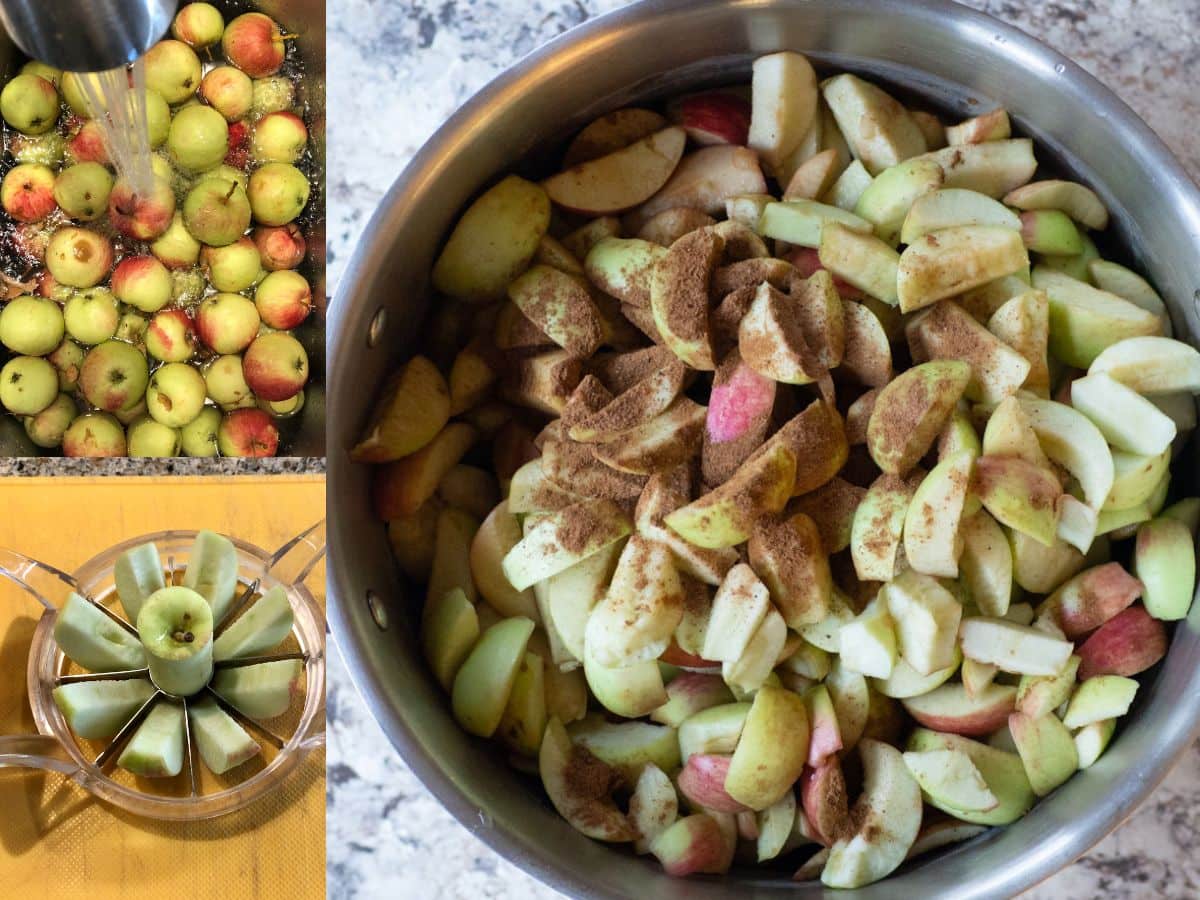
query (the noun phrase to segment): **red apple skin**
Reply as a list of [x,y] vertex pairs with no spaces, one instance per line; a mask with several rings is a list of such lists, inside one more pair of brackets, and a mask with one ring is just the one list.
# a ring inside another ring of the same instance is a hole
[[830,846],[851,828],[847,788],[839,760],[832,756],[819,767],[806,766],[800,780],[801,808],[810,826],[814,838],[826,846]]
[[671,112],[672,121],[683,126],[692,140],[701,145],[729,144],[746,145],[751,115],[751,105],[744,97],[721,91],[710,91],[685,97],[675,103]]
[[843,748],[843,744],[837,722],[826,717],[820,717],[813,720],[811,724],[808,765],[815,768],[822,765],[836,754]]
[[[255,338],[259,327],[259,321],[248,317],[235,323],[223,321],[221,299],[222,295],[217,294],[214,299],[209,298],[199,306],[196,315],[196,328],[198,336],[208,346],[222,353],[239,353],[246,349]],[[241,325],[243,330],[234,333],[233,324]],[[242,305],[239,300],[227,301]],[[246,297],[241,299],[253,305]]]
[[308,376],[307,359],[302,346],[291,336],[281,332],[271,332],[256,338],[247,349],[243,357],[243,374],[249,387],[257,397],[270,401],[287,400],[303,388]]
[[677,821],[669,830],[677,829],[687,834],[682,853],[668,854],[663,843],[656,842],[656,855],[667,874],[678,878],[697,873],[721,874],[728,870],[731,860],[725,836],[715,818],[704,814],[696,814]]
[[4,210],[14,219],[20,222],[29,223],[41,221],[58,207],[53,194],[54,174],[48,167],[30,164],[15,167],[6,175],[3,181],[2,200]]
[[112,271],[110,287],[116,295],[123,296],[136,289],[137,284],[162,265],[154,256],[125,256]]
[[724,786],[731,760],[730,756],[715,754],[692,754],[678,776],[678,785],[681,792],[695,805],[719,812],[736,813],[746,811],[747,807],[734,800],[726,791]]
[[1153,666],[1165,656],[1168,648],[1168,637],[1165,625],[1152,617],[1141,605],[1131,606],[1110,619],[1091,635],[1076,651],[1081,658],[1078,676],[1080,681],[1100,675],[1110,674],[1131,677]]
[[224,161],[227,165],[240,169],[246,169],[250,161],[249,143],[250,133],[249,128],[243,120],[228,124],[228,149]]
[[177,308],[161,310],[152,317],[143,339],[149,352],[153,346],[151,355],[158,359],[174,361],[185,361],[193,355],[196,349],[195,322],[186,310]]
[[[957,715],[941,715],[913,707],[911,701],[903,703],[910,716],[923,726],[932,730],[959,734],[965,736],[979,736],[988,734],[1006,725],[1009,715],[1015,711],[1015,690],[995,699],[990,703],[984,704],[967,697],[961,685],[956,685],[963,693],[968,702],[964,704],[965,711]],[[913,702],[921,698],[910,698]]]
[[703,659],[697,655],[686,652],[673,640],[660,657],[661,662],[681,668],[691,673],[702,674],[709,674],[721,671],[721,663]]
[[222,38],[222,47],[227,58],[235,65],[253,78],[261,78],[275,74],[284,62],[285,46],[276,23],[269,17],[260,13],[248,13],[237,17],[227,25]]
[[43,297],[53,299],[54,292],[58,286],[57,280],[52,276],[48,270],[44,270],[38,277],[38,284],[37,293]]
[[702,473],[706,483],[715,485],[726,481],[736,468],[759,446],[766,435],[776,400],[776,383],[755,372],[734,353],[722,361],[714,380],[706,416],[702,455]]
[[174,193],[166,182],[156,178],[156,184],[160,186],[151,197],[137,197],[130,185],[122,180],[116,181],[109,197],[109,217],[114,228],[124,236],[135,240],[150,241],[162,235],[170,226],[173,220],[175,209]]
[[222,455],[242,457],[270,457],[275,455],[278,448],[279,434],[269,414],[258,408],[243,408],[225,414],[218,429],[218,444]]
[[100,127],[94,120],[86,120],[68,142],[66,148],[68,154],[77,162],[96,162],[107,166],[110,162]]
[[263,267],[269,271],[293,269],[303,261],[306,251],[306,242],[302,232],[293,222],[283,226],[262,226],[254,228],[251,237],[259,251]]
[[[124,430],[109,415],[102,413],[88,413],[73,422],[75,427],[68,430],[62,445],[64,455],[68,457],[84,457],[93,458],[126,456],[127,450]],[[81,422],[86,423],[95,421],[98,427],[95,431]]]
[[1047,599],[1044,611],[1051,611],[1057,623],[1067,637],[1073,639],[1080,637],[1098,628],[1128,607],[1142,595],[1143,585],[1117,562],[1109,562],[1085,571],[1072,578]]
[[263,297],[261,291],[256,294],[255,301],[262,321],[271,328],[282,330],[289,330],[298,326],[306,320],[311,312],[312,300],[311,290],[307,283],[297,279],[296,289],[268,297]]

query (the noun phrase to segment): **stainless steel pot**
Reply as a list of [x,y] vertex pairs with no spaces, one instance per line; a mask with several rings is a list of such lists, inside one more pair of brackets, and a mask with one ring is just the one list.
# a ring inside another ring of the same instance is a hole
[[[574,896],[686,898],[818,896],[823,889],[743,872],[724,879],[671,880],[654,863],[585,839],[558,817],[536,789],[513,773],[493,747],[467,737],[451,719],[447,700],[428,672],[414,642],[419,597],[408,595],[368,501],[369,471],[347,456],[369,412],[374,387],[396,363],[421,346],[420,322],[428,304],[427,276],[436,251],[459,210],[480,188],[528,153],[619,104],[714,83],[747,80],[752,57],[783,48],[801,50],[828,66],[856,70],[924,95],[957,116],[994,101],[1008,108],[1019,128],[1038,139],[1043,162],[1049,156],[1099,190],[1113,214],[1115,233],[1167,298],[1179,335],[1200,344],[1200,194],[1162,142],[1122,103],[1078,66],[1023,33],[984,15],[942,0],[648,0],[576,28],[521,61],[459,110],[423,148],[389,192],[367,229],[336,296],[330,330],[329,498],[331,523],[330,624],[361,692],[402,756],[461,823],[511,860],[555,887]],[[1018,823],[907,867],[887,881],[838,898],[954,897],[958,900],[1012,896],[1065,866],[1118,825],[1152,790],[1195,734],[1200,713],[1200,609],[1178,626],[1168,658],[1148,679],[1135,709],[1108,753]],[[1194,440],[1177,468],[1195,470],[1198,448]]]

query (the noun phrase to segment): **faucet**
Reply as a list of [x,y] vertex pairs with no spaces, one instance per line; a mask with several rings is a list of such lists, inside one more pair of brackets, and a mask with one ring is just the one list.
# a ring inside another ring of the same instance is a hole
[[107,70],[125,66],[144,54],[165,34],[172,21],[178,0],[0,0],[0,23],[20,49],[29,56],[65,71],[84,72]]

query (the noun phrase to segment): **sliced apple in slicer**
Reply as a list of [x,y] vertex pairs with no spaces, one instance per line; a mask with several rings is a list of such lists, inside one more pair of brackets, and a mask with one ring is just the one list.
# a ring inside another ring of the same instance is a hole
[[216,775],[221,775],[261,754],[262,748],[254,738],[209,696],[198,701],[189,702],[187,711],[190,727],[200,755],[206,766]]
[[182,772],[185,749],[184,705],[172,701],[160,700],[155,705],[128,742],[117,759],[118,766],[140,777],[174,777]]
[[66,720],[68,726],[77,736],[86,740],[98,740],[114,736],[155,693],[154,685],[144,677],[110,681],[85,681],[61,685],[53,690],[54,701]]
[[305,672],[303,660],[289,659],[261,663],[240,667],[218,669],[211,685],[212,690],[234,707],[247,716],[254,719],[270,719],[283,714],[290,706],[294,697],[303,690]]
[[119,599],[129,622],[136,622],[138,613],[145,599],[159,589],[165,586],[163,566],[156,547],[151,541],[137,546],[123,553],[114,565],[114,579]]
[[228,538],[210,531],[200,531],[189,553],[189,558],[182,585],[195,591],[207,600],[211,607],[214,622],[220,624],[234,599],[238,584],[238,564],[236,548]]
[[107,672],[139,669],[146,667],[146,654],[137,637],[115,622],[95,605],[77,594],[71,593],[63,607],[58,611],[54,631],[55,640],[62,652],[78,665],[92,672]]
[[256,600],[253,605],[235,620],[215,641],[213,651],[214,659],[218,661],[252,656],[277,646],[290,634],[294,621],[294,615],[290,601],[284,588],[278,585],[273,587]]

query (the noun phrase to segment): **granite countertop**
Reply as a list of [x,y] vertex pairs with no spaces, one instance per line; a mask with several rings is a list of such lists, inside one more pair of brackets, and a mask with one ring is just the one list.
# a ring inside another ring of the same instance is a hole
[[[563,31],[595,15],[627,5],[621,0],[344,0],[330,7],[329,70],[338,74],[329,84],[331,174],[329,188],[329,283],[334,288],[375,205],[418,147],[457,106],[519,57]],[[560,896],[499,857],[454,821],[405,766],[371,718],[336,653],[331,654],[328,697],[329,751],[328,861],[330,898],[549,898]],[[1194,125],[1200,117],[1200,6],[1193,0],[972,0],[968,4],[1021,27],[1075,59],[1113,89],[1154,127],[1195,176],[1200,176],[1200,138]],[[1200,746],[1196,746],[1128,823],[1079,861],[1026,895],[1033,900],[1104,897],[1120,900],[1198,896],[1200,888]]]

